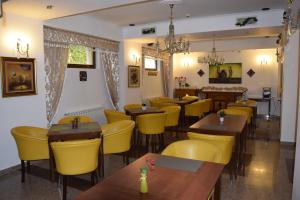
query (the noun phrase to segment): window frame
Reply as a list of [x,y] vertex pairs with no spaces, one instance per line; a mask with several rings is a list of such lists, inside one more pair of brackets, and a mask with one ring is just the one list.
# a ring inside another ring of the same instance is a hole
[[[143,63],[144,68],[143,66],[143,68],[148,71],[158,71],[158,59],[154,57],[148,56],[144,56]],[[151,69],[153,68],[146,68],[145,63],[145,59],[148,58],[146,59],[151,59],[155,60],[155,68]]]
[[96,69],[96,56],[95,49],[96,48],[92,47],[92,64],[88,65],[89,64],[69,64],[68,62],[67,67],[68,68],[77,68],[92,69]]

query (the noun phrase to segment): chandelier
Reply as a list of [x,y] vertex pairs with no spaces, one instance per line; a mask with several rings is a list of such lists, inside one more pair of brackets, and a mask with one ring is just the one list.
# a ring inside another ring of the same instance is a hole
[[[175,54],[176,53],[189,53],[189,48],[190,44],[189,41],[185,41],[184,39],[180,38],[178,39],[180,40],[176,40],[174,32],[173,18],[173,10],[174,4],[169,4],[169,6],[171,10],[170,22],[169,29],[169,33],[166,37],[164,41],[164,48],[162,49],[160,48],[160,44],[157,40],[156,47],[156,49],[158,53],[160,53],[165,52],[170,54],[171,55]],[[167,0],[166,2],[168,2]]]
[[224,58],[220,56],[218,56],[216,50],[215,45],[215,41],[213,38],[213,46],[211,54],[206,57],[198,57],[198,63],[208,63],[206,64],[214,66],[216,65],[220,65],[224,63]]

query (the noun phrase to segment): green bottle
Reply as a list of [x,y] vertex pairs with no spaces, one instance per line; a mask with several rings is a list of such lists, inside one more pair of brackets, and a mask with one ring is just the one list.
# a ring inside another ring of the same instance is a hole
[[147,168],[143,167],[145,168],[141,168],[140,171],[140,192],[143,193],[148,193],[148,189],[147,176]]

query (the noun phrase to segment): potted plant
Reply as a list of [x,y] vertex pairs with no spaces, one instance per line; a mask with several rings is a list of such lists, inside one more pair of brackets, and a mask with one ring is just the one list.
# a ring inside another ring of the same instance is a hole
[[224,122],[224,118],[226,114],[225,113],[223,110],[219,112],[219,117],[220,123],[223,123]]

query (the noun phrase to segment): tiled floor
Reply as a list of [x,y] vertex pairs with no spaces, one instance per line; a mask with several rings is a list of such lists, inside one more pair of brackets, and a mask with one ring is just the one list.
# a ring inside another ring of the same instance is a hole
[[[221,200],[227,200],[284,200],[291,199],[291,195],[292,185],[291,181],[294,153],[294,148],[292,145],[280,144],[278,140],[279,136],[279,119],[272,119],[270,122],[259,118],[255,139],[249,139],[247,142],[247,164],[245,177],[238,176],[237,180],[230,182],[229,175],[224,171],[221,182],[222,187],[221,192]],[[60,198],[57,183],[53,183],[48,180],[48,171],[47,173],[48,162],[36,162],[32,168],[31,174],[26,177],[26,182],[22,184],[20,181],[20,171],[12,171],[5,175],[0,176],[0,200],[47,200]],[[68,199],[72,199],[82,191],[90,187],[88,180],[88,176],[79,176],[81,177],[71,179],[68,188]],[[105,170],[107,176],[123,166],[122,159],[120,156],[110,156],[105,158]]]

